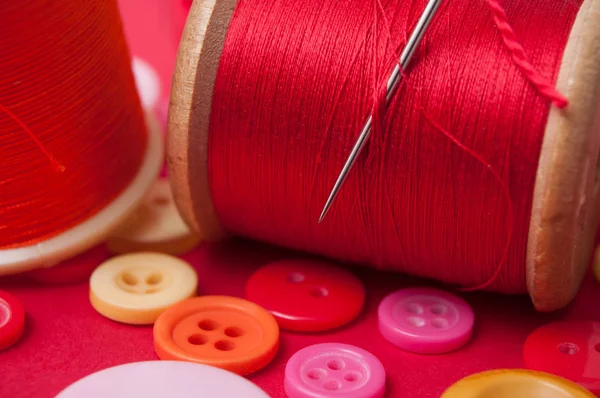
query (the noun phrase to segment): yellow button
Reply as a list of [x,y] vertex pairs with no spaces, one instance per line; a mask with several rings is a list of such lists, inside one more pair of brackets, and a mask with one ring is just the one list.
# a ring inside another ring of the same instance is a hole
[[176,207],[168,180],[164,178],[160,178],[155,182],[139,207],[108,239],[108,248],[112,253],[117,254],[146,251],[160,252],[175,255],[182,254],[192,249],[200,242],[200,238],[189,229],[181,217]]
[[460,380],[451,386],[442,394],[441,398],[561,398],[595,398],[593,394],[579,385],[560,377],[541,372],[518,369],[498,369],[479,373],[468,376]]
[[197,276],[195,270],[187,263],[180,259],[169,255],[157,253],[133,253],[115,257],[105,262],[95,269],[90,278],[90,300],[92,305],[99,313],[108,318],[117,321],[130,324],[152,324],[165,309],[176,303],[196,295],[197,285]]

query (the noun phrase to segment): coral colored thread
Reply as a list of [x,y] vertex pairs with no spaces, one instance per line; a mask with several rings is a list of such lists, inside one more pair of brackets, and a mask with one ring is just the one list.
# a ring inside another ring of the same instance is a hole
[[[42,242],[82,222],[102,209],[124,190],[136,174],[141,164],[146,145],[145,123],[136,89],[116,0],[94,0],[83,2],[60,0],[43,2],[26,0],[18,2],[1,2],[0,13],[3,22],[0,26],[0,130],[0,249],[20,247]],[[48,168],[48,159],[53,166]]]
[[[485,2],[462,0],[447,1],[427,33],[397,93],[381,119],[381,128],[375,131],[325,222],[316,224],[321,207],[369,112],[379,109],[382,81],[423,9],[426,0],[405,1],[395,0],[347,0],[341,8],[339,1],[281,0],[266,3],[256,0],[238,2],[229,27],[215,83],[212,103],[208,148],[208,168],[211,196],[219,219],[230,232],[298,250],[436,279],[474,289],[485,288],[507,292],[525,292],[525,257],[534,182],[548,111],[547,101],[523,75],[507,52]],[[579,7],[567,2],[549,3],[544,0],[516,0],[506,10],[514,32],[522,38],[522,47],[542,74],[556,80],[564,48]]]

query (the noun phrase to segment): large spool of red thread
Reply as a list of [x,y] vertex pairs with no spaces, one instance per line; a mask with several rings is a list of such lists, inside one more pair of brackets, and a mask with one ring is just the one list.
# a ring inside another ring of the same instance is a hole
[[25,0],[16,2],[1,2],[0,12],[0,274],[13,273],[39,267],[50,266],[84,251],[102,241],[135,207],[157,175],[162,163],[162,139],[152,118],[146,118],[140,104],[116,0],[96,0],[81,2],[66,0],[43,1]]
[[567,1],[525,0],[503,2],[507,18],[532,66],[570,101],[563,110],[553,106],[516,64],[506,46],[489,4],[485,1],[455,0],[443,3],[427,33],[393,101],[378,116],[370,141],[324,222],[317,223],[322,206],[369,113],[398,54],[425,5],[425,0],[360,1],[258,0],[196,0],[190,11],[180,47],[170,104],[167,153],[173,187],[180,210],[191,227],[209,240],[238,235],[343,261],[414,274],[469,289],[480,288],[507,293],[528,293],[538,311],[563,308],[575,295],[587,269],[598,221],[600,65],[600,0]]

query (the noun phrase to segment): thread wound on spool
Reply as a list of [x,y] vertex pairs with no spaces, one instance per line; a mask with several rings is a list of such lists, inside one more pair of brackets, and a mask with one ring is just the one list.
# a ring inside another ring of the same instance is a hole
[[[365,263],[466,286],[477,286],[491,280],[490,289],[508,292],[525,292],[525,258],[533,189],[541,145],[548,114],[548,102],[523,75],[507,52],[486,3],[463,0],[448,2],[438,13],[438,22],[431,26],[402,85],[361,158],[324,223],[316,224],[321,206],[373,104],[373,96],[403,40],[423,8],[424,1],[386,3],[351,1],[344,8],[334,1],[275,1],[268,6],[252,0],[238,3],[230,23],[214,85],[209,133],[208,168],[211,198],[222,226],[235,234],[353,262]],[[540,0],[512,2],[505,11],[532,64],[553,83],[556,79],[566,42],[581,2],[548,3]],[[512,204],[515,221],[511,240],[509,209]],[[508,189],[510,200],[505,198],[496,173]],[[460,146],[439,131],[435,123],[457,140]],[[506,264],[500,267],[507,242]],[[478,154],[483,163],[463,148]]]
[[116,1],[96,0],[81,2],[65,0],[43,2],[29,1],[6,2],[0,6],[0,47],[2,51],[0,66],[0,250],[35,244],[56,236],[98,213],[125,189],[139,171],[147,145],[146,127],[134,80]]

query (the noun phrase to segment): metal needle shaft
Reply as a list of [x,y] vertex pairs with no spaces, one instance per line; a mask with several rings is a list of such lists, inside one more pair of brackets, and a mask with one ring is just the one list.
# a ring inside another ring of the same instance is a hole
[[[386,93],[386,101],[389,103],[402,77],[401,71],[406,69],[413,55],[425,32],[433,18],[442,0],[429,0],[429,1],[423,13],[417,23],[409,39],[400,56],[400,62],[396,64],[390,75],[387,82]],[[319,219],[319,224],[326,215],[355,162],[365,145],[371,133],[372,121],[372,117],[369,116],[332,190],[323,209]]]

